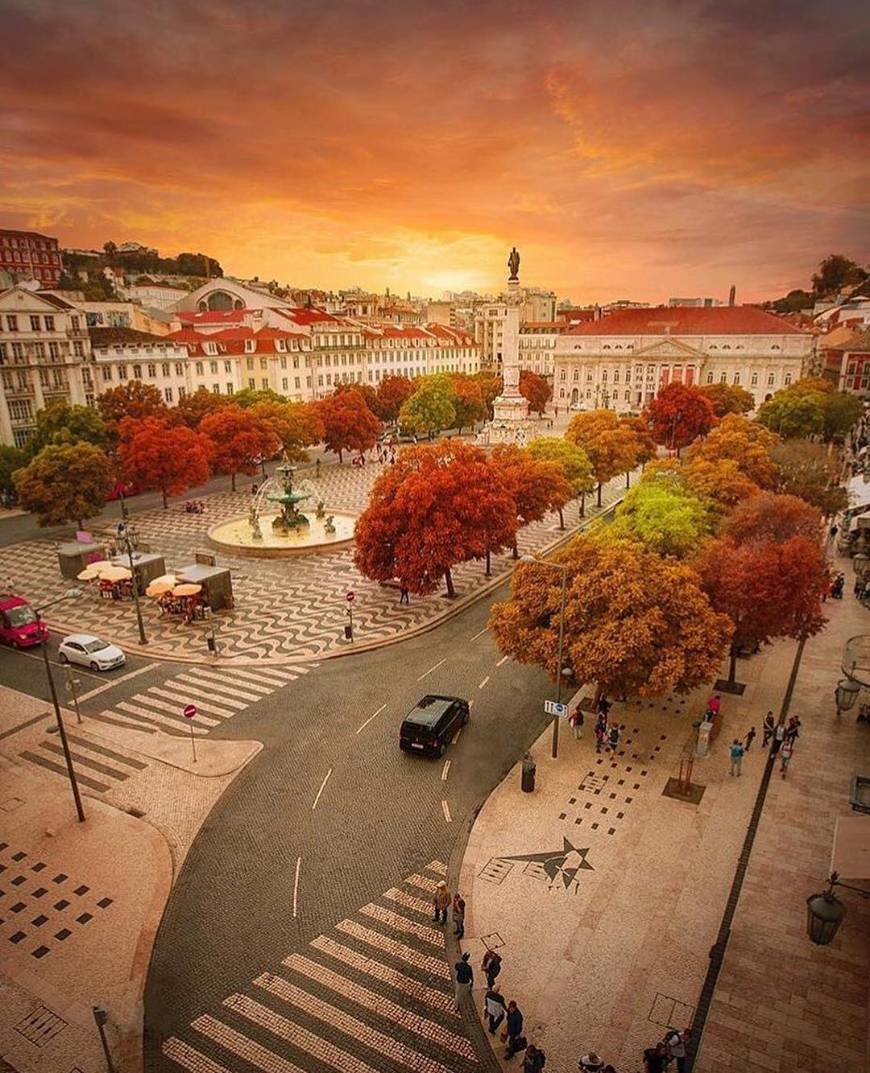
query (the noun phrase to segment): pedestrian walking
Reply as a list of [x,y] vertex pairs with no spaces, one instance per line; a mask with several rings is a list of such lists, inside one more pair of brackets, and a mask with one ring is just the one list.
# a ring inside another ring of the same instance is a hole
[[597,702],[597,713],[606,721],[609,715],[612,705],[606,698],[603,694]]
[[466,903],[458,892],[454,896],[452,906],[452,917],[454,928],[454,936],[460,939],[464,937],[464,925],[465,909]]
[[744,748],[745,752],[748,752],[756,736],[756,731],[754,726],[751,726],[744,739]]
[[447,914],[447,910],[451,903],[451,897],[446,882],[442,880],[437,883],[435,892],[433,898],[433,905],[434,911],[433,922],[446,924]]
[[320,478],[321,472],[321,461],[318,457],[315,462],[315,474],[316,478]]
[[484,955],[481,966],[487,978],[488,987],[492,988],[501,970],[502,964],[501,956],[497,952],[488,949]]
[[785,732],[785,741],[793,745],[794,745],[800,733],[801,719],[797,716],[792,716],[790,719]]
[[578,740],[582,737],[582,732],[585,720],[583,713],[579,706],[578,706],[572,714],[570,718],[570,722],[573,729],[575,739]]
[[776,725],[771,742],[770,749],[771,755],[776,755],[781,747],[785,739],[786,727],[782,719]]
[[533,1045],[529,1043],[524,1055],[522,1069],[524,1073],[539,1073],[544,1068],[546,1061],[546,1057],[543,1052]]
[[615,754],[620,742],[620,729],[617,724],[613,724],[608,728],[607,739],[607,744],[610,751]]
[[741,776],[741,767],[744,750],[743,746],[739,740],[735,738],[730,748],[730,775]]
[[505,1053],[505,1058],[511,1058],[527,1046],[527,1042],[522,1034],[524,1018],[515,1001],[511,1000],[508,1004],[505,1030],[503,1030],[503,1037],[506,1041],[507,1045]]
[[762,748],[767,748],[772,737],[775,731],[775,725],[773,712],[769,711],[765,717],[763,723],[763,733]]
[[592,1051],[581,1057],[578,1062],[578,1069],[585,1073],[600,1073],[604,1068],[605,1064],[596,1052]]
[[409,605],[409,590],[404,585],[400,587],[400,605],[403,604]]
[[606,741],[606,731],[599,719],[595,729],[596,753],[600,753]]
[[495,1034],[499,1026],[503,1021],[507,1011],[505,999],[501,994],[499,986],[495,985],[487,990],[485,995],[484,1012],[488,1019],[489,1029],[491,1036]]
[[645,1050],[643,1056],[645,1073],[665,1073],[668,1062],[668,1056],[667,1045],[662,1041],[657,1044],[654,1048],[649,1048]]
[[691,1030],[687,1028],[681,1031],[671,1029],[666,1036],[664,1041],[666,1045],[669,1060],[675,1059],[677,1064],[677,1073],[685,1073],[687,1065],[686,1045],[691,1036]]
[[719,694],[714,694],[707,700],[706,714],[709,721],[714,721],[715,717],[719,715],[721,707],[721,698]]
[[470,954],[466,951],[461,957],[454,967],[455,998],[456,1010],[461,1012],[461,1004],[463,996],[470,995],[473,983],[473,971],[469,963]]
[[793,752],[793,742],[786,739],[783,744],[779,753],[781,765],[780,767],[781,777],[785,779]]

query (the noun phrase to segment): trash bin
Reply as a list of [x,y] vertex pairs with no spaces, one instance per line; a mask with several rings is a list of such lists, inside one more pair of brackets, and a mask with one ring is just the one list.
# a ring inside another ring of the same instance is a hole
[[535,788],[536,765],[528,752],[522,761],[521,788],[523,792],[532,793]]

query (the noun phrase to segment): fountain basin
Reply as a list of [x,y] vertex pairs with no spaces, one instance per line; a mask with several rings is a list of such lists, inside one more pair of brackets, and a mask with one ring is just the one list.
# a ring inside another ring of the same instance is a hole
[[335,533],[326,533],[326,519],[307,514],[309,524],[285,533],[273,528],[273,521],[281,516],[281,511],[265,511],[259,514],[259,522],[262,535],[260,539],[254,539],[248,515],[243,515],[213,526],[208,533],[209,542],[214,546],[229,553],[245,557],[276,558],[332,551],[348,546],[353,541],[356,517],[350,514],[331,510],[326,513],[332,516]]

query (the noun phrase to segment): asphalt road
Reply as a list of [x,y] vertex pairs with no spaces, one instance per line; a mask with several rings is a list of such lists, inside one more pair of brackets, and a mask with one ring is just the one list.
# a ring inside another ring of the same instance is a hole
[[[224,997],[245,987],[257,975],[432,859],[448,860],[457,837],[475,809],[540,732],[546,720],[541,704],[552,690],[544,673],[502,659],[485,627],[489,601],[471,607],[435,631],[372,653],[326,661],[316,671],[246,710],[214,734],[263,740],[265,748],[221,797],[192,846],[168,904],[154,949],[145,998],[146,1070],[178,1070],[160,1054],[160,1045],[204,1012],[218,1010]],[[403,716],[425,692],[458,694],[474,701],[469,724],[441,761],[404,754],[398,748],[398,727]],[[291,911],[298,860],[297,916]]]

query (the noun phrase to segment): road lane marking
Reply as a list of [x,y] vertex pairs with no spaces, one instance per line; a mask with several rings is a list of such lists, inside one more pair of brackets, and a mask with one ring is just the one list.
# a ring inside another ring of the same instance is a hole
[[487,675],[480,683],[478,687],[478,689],[480,689],[484,688],[487,683],[488,683],[490,679],[490,675]]
[[484,634],[488,632],[488,627],[489,626],[485,627],[471,638],[471,642],[472,641],[476,640]]
[[[449,771],[451,765],[451,761],[449,759],[445,761],[441,775],[441,781],[446,781],[448,777]],[[457,730],[457,738],[459,732]],[[456,738],[453,739],[455,742]]]
[[473,707],[475,703],[475,699],[470,699],[468,702],[469,708]]
[[428,670],[418,677],[417,682],[421,681],[430,674],[440,667],[446,660],[446,656]]
[[296,864],[293,893],[293,917],[297,918],[298,898],[298,888],[302,857],[298,856]]
[[[458,741],[462,731],[462,728],[460,727],[455,734],[451,740],[451,744],[455,745]],[[450,761],[448,760],[445,767],[449,767]],[[443,773],[442,775],[442,780],[446,777]]]
[[355,734],[358,734],[378,715],[385,710],[386,706],[386,702],[371,716],[362,723],[357,730]]
[[502,666],[509,658],[508,656],[503,656],[498,662],[496,665],[498,667]]
[[[84,668],[76,664],[66,664],[60,661],[49,658],[48,662],[53,666],[64,669],[68,666],[72,667],[77,674],[82,674],[100,681],[105,681],[103,675]],[[43,656],[19,650],[13,650],[15,655],[35,660],[41,663],[43,662]]]
[[450,823],[452,820],[449,807],[447,801],[442,799],[441,803],[443,812],[446,822]]
[[316,808],[327,782],[332,774],[333,769],[331,767],[324,777],[316,796],[312,805],[312,811]]
[[113,679],[83,694],[78,697],[79,702],[85,701],[103,692],[112,688],[118,684],[138,676],[156,667],[157,663],[150,663],[140,668]]

